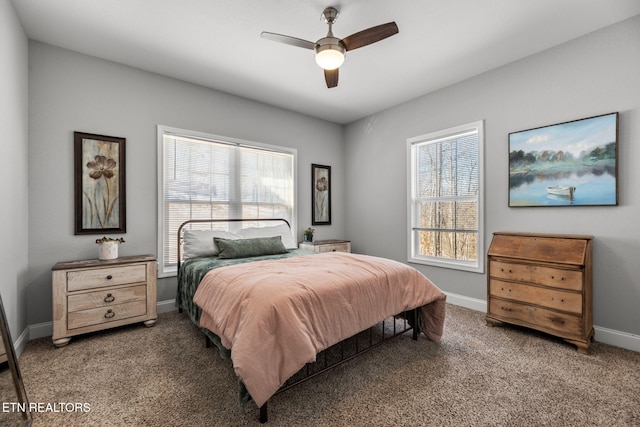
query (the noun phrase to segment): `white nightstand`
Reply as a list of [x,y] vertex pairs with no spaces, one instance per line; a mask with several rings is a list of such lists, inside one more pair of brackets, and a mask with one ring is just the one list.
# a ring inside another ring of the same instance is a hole
[[317,253],[332,252],[351,252],[351,242],[347,240],[320,240],[312,242],[303,242],[299,243],[299,248],[313,251]]
[[90,260],[59,262],[52,268],[53,304],[53,332],[52,341],[58,347],[66,345],[72,336],[143,321],[146,326],[152,326],[157,318],[157,265],[155,257],[149,255],[120,257],[112,260]]

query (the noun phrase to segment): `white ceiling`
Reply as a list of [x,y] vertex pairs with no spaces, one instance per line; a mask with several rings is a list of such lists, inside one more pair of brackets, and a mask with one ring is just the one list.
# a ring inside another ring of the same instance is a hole
[[[328,0],[12,0],[29,38],[197,84],[338,123],[345,124],[620,21],[640,13],[640,0],[340,0],[336,3]],[[320,16],[326,6],[339,8],[340,15],[333,29],[335,36],[341,38],[366,28],[391,21],[398,23],[399,34],[369,46],[349,52],[340,71],[339,87],[327,90],[322,71],[315,63],[312,51],[260,38],[262,30],[315,41],[325,36],[328,28]]]

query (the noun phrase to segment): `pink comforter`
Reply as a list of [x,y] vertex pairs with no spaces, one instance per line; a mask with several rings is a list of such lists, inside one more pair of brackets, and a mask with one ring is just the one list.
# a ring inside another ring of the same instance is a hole
[[343,253],[325,253],[278,260],[261,261],[213,269],[203,279],[194,297],[194,302],[202,308],[201,325],[219,336],[224,346],[230,349],[235,373],[241,378],[257,405],[262,406],[279,388],[284,382],[307,363],[314,361],[318,352],[371,326],[390,316],[421,306],[422,330],[429,339],[439,343],[443,331],[446,295],[419,271],[399,262],[371,256]]

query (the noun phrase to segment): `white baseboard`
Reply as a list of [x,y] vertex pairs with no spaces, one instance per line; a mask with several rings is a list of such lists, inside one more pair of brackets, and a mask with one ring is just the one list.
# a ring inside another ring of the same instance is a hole
[[[21,338],[28,336],[22,347],[23,348],[29,340],[50,336],[52,336],[53,328],[53,322],[45,322],[33,325],[29,325],[21,335]],[[159,314],[177,310],[175,303],[175,299],[171,300],[161,301],[157,303],[157,313]],[[18,339],[15,344],[18,355],[22,350],[18,351]]]
[[167,300],[158,302],[157,305],[157,313],[162,314],[160,313],[165,313],[177,310],[178,309],[175,304],[175,299],[171,299],[173,300]]
[[19,356],[22,352],[30,339],[29,334],[29,328],[26,328],[14,342],[14,347],[17,355]]
[[[610,329],[594,325],[595,335],[594,340],[598,342],[638,352],[640,352],[640,336],[625,332]],[[477,311],[486,312],[486,301],[455,294],[447,293],[447,302],[459,306],[471,309]]]
[[471,309],[477,311],[486,312],[486,301],[478,299],[451,293],[446,293],[447,297],[447,303]]
[[[628,333],[597,326],[594,326],[595,332],[595,340],[599,342],[634,351],[640,352],[640,336]],[[50,336],[52,335],[53,325],[51,321],[28,326],[15,342],[16,351],[19,356],[29,340]],[[486,301],[478,299],[451,293],[447,293],[447,302],[451,304],[482,312],[486,312]],[[157,313],[164,313],[176,310],[175,304],[175,300],[165,300],[157,303]]]
[[33,325],[29,325],[27,328],[29,336],[29,340],[37,339],[43,337],[52,336],[53,328],[53,322],[45,322]]
[[630,350],[640,352],[640,336],[633,334],[619,331],[597,326],[594,326],[595,334],[595,341]]

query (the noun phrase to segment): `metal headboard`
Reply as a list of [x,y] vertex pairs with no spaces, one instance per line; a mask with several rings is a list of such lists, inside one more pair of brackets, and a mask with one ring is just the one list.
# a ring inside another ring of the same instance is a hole
[[177,233],[177,268],[179,272],[182,259],[182,255],[183,229],[190,224],[197,223],[221,223],[244,222],[283,222],[291,229],[289,221],[283,218],[268,218],[258,219],[254,218],[250,219],[238,218],[232,219],[194,219],[183,222],[179,227]]

